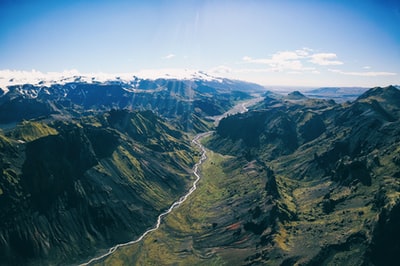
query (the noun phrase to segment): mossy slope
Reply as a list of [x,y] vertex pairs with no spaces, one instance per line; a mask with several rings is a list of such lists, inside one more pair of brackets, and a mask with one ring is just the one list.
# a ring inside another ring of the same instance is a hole
[[187,136],[150,112],[111,111],[96,116],[86,117],[76,120],[52,122],[48,125],[37,122],[25,122],[1,138],[1,149],[0,205],[1,209],[0,236],[0,260],[5,263],[32,264],[45,264],[74,263],[84,260],[117,243],[128,241],[136,237],[153,224],[159,214],[188,189],[191,179],[190,172],[194,162],[194,153]]

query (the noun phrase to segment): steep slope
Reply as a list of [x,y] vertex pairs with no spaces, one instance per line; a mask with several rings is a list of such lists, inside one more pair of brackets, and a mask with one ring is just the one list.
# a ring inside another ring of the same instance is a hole
[[317,138],[326,131],[326,125],[324,121],[334,109],[336,105],[332,102],[323,100],[318,100],[303,98],[300,100],[291,101],[274,99],[267,96],[262,104],[259,104],[259,109],[250,112],[228,117],[222,120],[216,130],[217,136],[210,143],[210,147],[232,155],[244,152],[249,160],[250,159],[260,155],[268,159],[272,159],[282,155],[289,154],[302,145]]
[[25,141],[32,141],[39,138],[50,135],[56,135],[59,133],[53,128],[48,126],[47,124],[39,122],[31,121],[23,121],[14,128],[11,133],[12,138],[15,139]]
[[191,168],[194,162],[193,153],[186,135],[172,127],[151,112],[132,112],[115,110],[94,116],[84,117],[79,120],[53,122],[47,125],[40,125],[36,122],[26,122],[1,136],[1,148],[0,206],[1,210],[0,235],[0,262],[7,264],[56,264],[77,262],[88,258],[98,252],[115,244],[133,239],[153,224],[158,214],[166,208],[189,188]]
[[398,157],[400,142],[399,90],[393,87],[371,89],[361,96],[354,102],[341,105],[328,101],[306,100],[286,101],[282,99],[272,99],[267,97],[261,109],[243,114],[229,117],[221,121],[214,137],[209,141],[208,146],[223,153],[263,162],[274,172],[277,192],[280,196],[276,201],[279,209],[293,214],[290,219],[278,220],[277,226],[278,230],[259,246],[253,256],[249,256],[246,261],[250,264],[292,265],[297,263],[304,265],[396,265],[400,235],[394,224],[398,221],[400,200],[400,166]]

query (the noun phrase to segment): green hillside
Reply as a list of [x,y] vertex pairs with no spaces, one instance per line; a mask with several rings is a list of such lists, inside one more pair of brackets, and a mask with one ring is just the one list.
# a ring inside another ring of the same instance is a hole
[[74,263],[84,260],[117,243],[128,241],[136,237],[153,224],[157,216],[189,188],[191,181],[191,169],[195,161],[196,155],[187,136],[150,112],[110,111],[96,116],[84,117],[78,120],[56,121],[49,124],[27,121],[0,136],[1,151],[0,202],[1,213],[0,232],[0,256],[2,263],[35,264],[45,264]]

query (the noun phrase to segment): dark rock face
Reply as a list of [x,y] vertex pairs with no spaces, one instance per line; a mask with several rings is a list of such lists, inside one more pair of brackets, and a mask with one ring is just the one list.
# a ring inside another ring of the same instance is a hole
[[370,170],[368,169],[365,161],[355,160],[353,161],[349,160],[349,157],[345,157],[344,159],[339,160],[335,169],[333,172],[332,180],[339,182],[344,185],[349,185],[353,182],[360,182],[365,185],[371,185],[371,181]]
[[311,141],[315,139],[325,132],[326,128],[326,126],[322,118],[318,115],[314,113],[309,113],[310,117],[299,126],[298,129],[299,134],[304,143]]
[[234,141],[242,139],[247,146],[258,146],[259,144],[258,136],[261,132],[260,123],[263,123],[266,118],[267,117],[265,113],[258,112],[250,117],[245,114],[238,116],[227,117],[221,121],[217,129],[217,133],[223,138],[229,138]]
[[84,173],[93,166],[97,164],[96,156],[89,140],[82,129],[76,128],[63,134],[41,138],[35,141],[28,143],[26,149],[26,159],[22,169],[22,182],[25,189],[31,196],[32,202],[41,213],[48,209],[49,207],[64,191],[73,189],[74,181],[82,178]]
[[[351,251],[352,249],[367,248],[367,238],[364,234],[360,233],[356,233],[349,236],[344,243],[330,245],[328,246],[322,247],[318,254],[313,258],[309,261],[308,261],[306,265],[313,266],[324,264],[326,262],[326,258],[333,256],[338,253]],[[365,263],[362,257],[355,257],[347,258],[347,263],[350,265],[361,265]]]
[[[237,143],[243,142],[243,145],[252,150],[252,158],[256,155],[257,151],[261,151],[270,159],[291,153],[296,150],[299,146],[315,139],[325,132],[326,126],[322,117],[307,106],[279,105],[274,99],[273,107],[228,117],[220,121],[217,132],[221,139],[227,138]],[[218,146],[214,148],[222,149],[221,151],[232,154],[234,154],[238,151],[232,149],[228,146],[224,147]]]
[[400,203],[395,203],[397,204],[390,209],[385,209],[380,213],[378,222],[374,230],[374,234],[370,248],[367,253],[367,260],[371,261],[375,265],[393,265],[393,266],[398,264],[398,255],[400,251],[400,230],[399,226],[400,220]]
[[119,140],[120,135],[115,131],[109,129],[105,130],[100,128],[93,127],[93,128],[89,127],[84,130],[87,137],[90,143],[94,153],[97,159],[101,159],[106,158],[112,155],[116,148],[120,143],[120,138]]
[[1,104],[0,105],[0,123],[5,123],[18,122],[24,119],[29,119],[50,116],[48,115],[58,113],[51,106],[49,103],[36,100],[37,99],[25,99],[21,97],[17,97],[19,98],[12,99]]
[[266,190],[268,195],[270,195],[274,198],[276,199],[280,197],[279,192],[276,181],[276,177],[272,169],[271,169],[267,166],[266,165],[267,180],[265,186],[265,190]]

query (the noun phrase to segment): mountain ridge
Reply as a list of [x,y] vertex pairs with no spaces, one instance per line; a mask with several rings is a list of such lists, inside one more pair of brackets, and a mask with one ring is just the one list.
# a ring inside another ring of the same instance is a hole
[[[400,186],[398,179],[400,171],[398,160],[400,127],[400,118],[397,113],[400,105],[396,96],[400,91],[394,87],[372,88],[351,103],[338,104],[327,101],[308,100],[285,103],[284,99],[268,99],[254,110],[244,114],[235,115],[221,120],[214,136],[208,141],[207,146],[215,151],[251,161],[258,160],[264,163],[273,171],[276,181],[277,193],[281,196],[277,200],[279,208],[282,212],[289,211],[297,218],[278,222],[278,230],[271,235],[266,231],[261,234],[281,245],[275,246],[265,242],[258,250],[257,256],[247,258],[248,264],[292,264],[317,265],[335,263],[346,265],[395,265],[399,234],[392,222],[397,221],[400,198],[398,193]],[[308,139],[302,136],[308,126],[311,132],[320,132]],[[242,126],[249,129],[240,134],[234,129]],[[304,131],[300,130],[302,124],[307,121]],[[318,117],[318,123],[312,122],[314,117]],[[279,133],[278,129],[284,129],[285,134]],[[251,121],[254,127],[247,127]],[[280,254],[272,259],[272,254]],[[291,137],[284,135],[290,133]]]
[[7,93],[0,96],[0,124],[18,123],[24,119],[36,119],[53,117],[57,119],[61,117],[70,118],[95,114],[97,112],[107,111],[112,109],[145,110],[150,110],[172,121],[178,127],[196,132],[208,130],[212,126],[205,118],[209,116],[219,115],[225,112],[234,105],[236,101],[252,98],[251,94],[256,90],[263,90],[261,86],[255,84],[225,79],[217,80],[206,80],[200,79],[190,80],[166,79],[159,78],[154,80],[146,79],[138,79],[128,82],[117,81],[119,82],[90,83],[76,81],[63,84],[53,84],[49,86],[27,84],[10,86]]
[[[45,263],[73,263],[117,243],[129,241],[151,225],[159,213],[187,189],[191,179],[191,170],[196,154],[190,145],[187,135],[169,125],[162,119],[149,112],[132,112],[120,110],[107,112],[79,120],[61,121],[45,124],[38,122],[25,122],[14,130],[0,134],[2,141],[1,157],[0,196],[1,219],[0,228],[0,256],[2,263],[39,265]],[[33,131],[36,137],[30,136]]]

